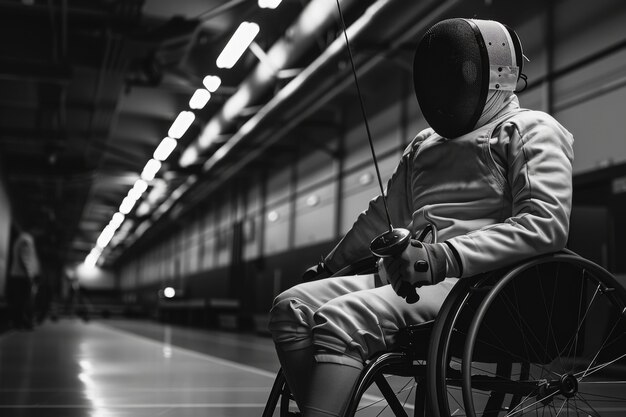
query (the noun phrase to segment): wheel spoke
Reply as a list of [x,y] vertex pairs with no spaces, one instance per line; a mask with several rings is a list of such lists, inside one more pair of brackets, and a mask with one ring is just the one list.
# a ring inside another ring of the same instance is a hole
[[[609,362],[599,365],[594,366],[596,367],[590,368],[588,367],[584,372],[579,381],[581,381],[584,377],[592,375],[602,369],[620,360],[625,357],[626,357],[626,353],[619,357]],[[578,378],[578,377],[581,372],[578,373],[574,375]]]
[[579,384],[626,384],[626,380],[621,380],[619,381],[579,381]]
[[[553,336],[551,338],[554,345],[555,350],[559,351],[558,343],[557,342],[553,330],[552,323],[554,308],[556,297],[556,291],[552,291],[552,298],[549,312],[546,302],[545,295],[545,291],[543,285],[543,280],[539,271],[538,265],[535,268],[537,275],[539,278],[538,280],[540,288],[541,296],[544,306],[548,320],[548,330],[544,344],[547,347],[549,336]],[[557,264],[557,270],[555,274],[556,278],[555,286],[557,285],[559,280],[559,276],[560,264]],[[561,357],[559,354],[558,359],[562,369],[564,369],[561,362]],[[582,290],[581,292],[581,298],[582,296]],[[580,311],[578,315],[580,317]],[[580,302],[579,307],[580,309]]]
[[567,401],[565,399],[563,402],[562,400],[561,408],[560,406],[559,410],[556,414],[557,417],[560,415]]
[[[450,394],[450,395],[458,407],[460,407],[460,409],[464,409],[464,405],[458,400],[456,395],[454,395]],[[459,391],[459,395],[461,390],[460,388],[456,388],[457,391]]]
[[591,409],[589,410],[584,410],[587,412],[592,411],[597,417],[601,417],[600,413],[598,413],[595,409],[583,396],[578,393],[577,396],[580,399]]
[[[523,362],[527,362],[527,358],[522,357],[501,347],[495,345],[481,340],[480,343],[493,348],[509,355],[513,359],[517,359]],[[534,364],[535,366],[540,368],[548,373],[552,374],[560,378],[562,377],[562,375],[545,367],[545,365],[539,364]],[[540,379],[534,377],[532,379]]]
[[[576,402],[576,398],[575,395],[572,399],[572,403],[574,404],[574,408],[577,410],[581,410],[578,407],[578,402]],[[578,414],[577,412],[576,414]]]
[[572,342],[577,338],[581,328],[586,319],[587,316],[592,306],[601,287],[601,284],[599,283],[595,290],[591,300],[588,305],[584,315],[580,321],[578,326],[574,334],[566,344],[564,347],[557,355],[561,356]]
[[[520,313],[519,302],[515,285],[513,285],[513,291],[515,298],[515,306],[517,307],[516,311],[517,311],[516,315],[519,321],[517,325],[520,330],[525,351],[528,358],[530,358],[528,349],[529,347],[527,341],[526,334],[522,325],[528,330],[528,335],[532,337],[536,341],[539,346],[543,346],[541,342],[537,336],[533,331],[531,326],[521,317]],[[540,357],[540,356],[531,344],[530,349],[536,357]],[[505,293],[502,291],[502,296],[508,303],[512,304]],[[548,353],[544,346],[544,353],[548,357]],[[507,310],[509,310],[509,314],[511,314],[509,309],[507,305]]]
[[[607,342],[613,333],[618,324],[620,323],[622,317],[620,315],[612,327],[611,330],[604,340],[602,344],[592,360],[590,361],[589,365],[580,378],[581,381],[585,376],[590,375],[596,371],[590,372],[590,371],[594,362],[595,362],[600,353],[604,348]],[[598,369],[598,370],[603,368],[616,361],[622,358],[626,355],[622,355],[622,356],[610,362]]]
[[[593,410],[584,409],[578,406],[579,405],[575,402],[574,406],[577,410],[582,412],[588,415],[589,417],[589,412],[594,412]],[[602,417],[600,416],[598,415],[598,417]],[[597,413],[597,412],[594,413],[598,414]]]
[[517,414],[524,411],[529,408],[546,400],[556,395],[559,392],[554,392],[520,409],[513,412],[508,413],[505,417],[509,417]]
[[583,394],[588,397],[595,397],[604,399],[608,400],[612,400],[606,402],[621,403],[626,403],[626,397],[615,397],[606,395],[590,393],[588,392],[578,391],[579,394]]
[[[579,318],[581,317],[581,310],[583,303],[583,297],[585,292],[584,290],[584,286],[586,270],[584,269],[581,277],[580,290],[580,294],[579,301],[577,305],[578,308],[576,317]],[[574,355],[576,355],[578,351],[579,333],[577,330],[574,336],[575,338],[574,343],[568,352],[568,358],[571,353]],[[570,373],[574,372],[575,361],[570,369],[569,372]],[[573,352],[571,351],[573,347]],[[560,353],[559,356],[560,359]]]
[[528,394],[520,401],[518,405],[513,408],[513,409],[509,411],[512,412],[516,410],[526,401],[530,398],[530,394]]
[[[416,386],[416,384],[411,383],[411,386],[407,394],[403,403],[403,407],[406,407],[407,402],[411,396],[411,395],[413,391]],[[401,391],[397,393],[399,394],[403,391]],[[405,384],[405,388],[408,384],[408,382],[406,386]],[[413,381],[408,381],[411,382]]]
[[[473,363],[471,368],[489,375],[498,376],[503,377],[497,374],[499,373],[487,369],[482,367],[477,366]],[[510,377],[504,377],[513,380],[514,376],[515,377],[521,376],[522,372],[517,372],[519,373],[514,373],[516,374],[511,373]],[[450,363],[453,363],[458,365],[462,364],[460,360],[450,360]],[[455,378],[448,378],[448,380],[453,381],[458,381],[460,382],[462,380]],[[488,345],[501,350],[507,353],[510,353],[490,344],[486,344]],[[521,357],[517,359],[525,359]]]
[[547,409],[550,411],[550,415],[552,416],[553,415],[556,417],[556,408],[553,402],[550,402],[550,403],[546,405],[542,408]]

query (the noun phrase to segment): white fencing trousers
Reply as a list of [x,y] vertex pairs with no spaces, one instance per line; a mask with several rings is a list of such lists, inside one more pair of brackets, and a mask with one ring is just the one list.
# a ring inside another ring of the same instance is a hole
[[270,313],[269,329],[276,344],[285,351],[301,349],[314,345],[316,362],[333,362],[351,366],[362,367],[364,362],[375,353],[388,350],[394,346],[398,330],[408,325],[424,322],[435,318],[444,300],[459,278],[448,278],[436,285],[422,287],[417,289],[420,299],[416,304],[409,304],[395,293],[389,284],[376,288],[374,275],[357,275],[359,276],[336,277],[300,284],[285,291],[276,297]]

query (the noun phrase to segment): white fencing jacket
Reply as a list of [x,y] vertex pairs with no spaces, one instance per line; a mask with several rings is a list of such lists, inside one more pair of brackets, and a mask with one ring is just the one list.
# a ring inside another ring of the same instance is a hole
[[[521,109],[515,97],[494,121],[466,135],[452,139],[443,138],[430,129],[420,132],[407,148],[387,185],[387,196],[393,227],[405,227],[416,235],[429,223],[437,228],[439,242],[446,241],[455,249],[460,276],[470,276],[505,266],[529,257],[563,249],[567,240],[571,207],[572,183],[573,136],[553,118],[544,112]],[[382,200],[380,196],[371,201],[367,210],[360,214],[352,228],[325,259],[326,264],[333,272],[370,255],[369,244],[374,237],[388,229]]]

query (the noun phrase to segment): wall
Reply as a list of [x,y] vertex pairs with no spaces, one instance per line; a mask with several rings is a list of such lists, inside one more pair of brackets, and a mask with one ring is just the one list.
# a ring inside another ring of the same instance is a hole
[[626,48],[624,44],[626,37],[626,4],[619,0],[601,0],[590,3],[584,0],[564,0],[555,3],[554,18],[552,27],[554,44],[551,48],[548,42],[549,36],[548,13],[544,11],[516,27],[524,47],[524,52],[530,61],[525,63],[525,71],[533,88],[520,95],[521,104],[526,107],[548,111],[575,136],[575,150],[574,172],[578,174],[613,164],[626,163],[626,136],[624,132],[624,113],[623,104],[626,97]]
[[[575,173],[592,170],[606,165],[626,162],[626,136],[624,128],[624,103],[626,99],[626,48],[622,48],[564,75],[555,82],[555,97],[554,108],[556,117],[573,133],[576,139],[575,148],[576,159],[574,165]],[[595,2],[591,8],[589,3],[581,0],[568,0],[558,4],[556,12],[559,18],[556,29],[555,69],[559,70],[573,65],[591,54],[605,50],[621,42],[623,44],[626,37],[626,8],[620,0],[602,0]]]

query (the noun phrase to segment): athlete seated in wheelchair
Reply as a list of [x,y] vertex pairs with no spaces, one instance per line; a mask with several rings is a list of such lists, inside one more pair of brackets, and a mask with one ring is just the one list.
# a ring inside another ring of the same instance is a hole
[[[305,282],[277,295],[272,308],[269,326],[287,383],[303,416],[340,416],[344,413],[366,362],[376,355],[397,348],[400,329],[435,319],[448,295],[464,279],[502,268],[529,258],[562,250],[567,242],[572,193],[573,136],[547,113],[521,108],[514,92],[521,73],[523,60],[521,44],[515,32],[498,22],[472,19],[448,19],[437,24],[427,31],[417,47],[414,63],[414,87],[421,111],[431,127],[420,132],[405,150],[387,186],[386,192],[391,222],[410,231],[414,238],[399,255],[379,259],[377,273],[352,276],[330,276],[345,267],[371,257],[370,242],[388,229],[382,196],[375,198],[358,218],[351,229],[324,260],[305,273]],[[431,226],[434,233],[424,241],[419,240]],[[512,404],[520,404],[524,394],[519,392]],[[412,297],[413,286],[418,297]]]

